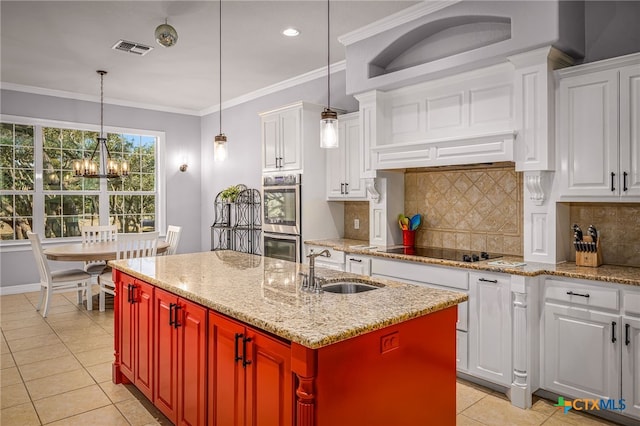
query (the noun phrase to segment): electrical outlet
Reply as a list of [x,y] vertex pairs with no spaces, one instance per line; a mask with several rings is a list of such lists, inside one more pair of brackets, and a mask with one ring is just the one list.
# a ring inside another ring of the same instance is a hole
[[354,229],[358,230],[360,227],[359,219],[354,219]]

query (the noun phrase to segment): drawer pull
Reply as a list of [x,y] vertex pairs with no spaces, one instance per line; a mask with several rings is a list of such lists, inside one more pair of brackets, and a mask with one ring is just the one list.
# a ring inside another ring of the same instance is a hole
[[253,338],[248,337],[244,337],[243,340],[243,353],[242,364],[243,368],[246,368],[246,366],[251,364],[252,362],[253,361],[247,359],[247,342],[251,342]]
[[360,263],[363,261],[360,259],[350,258],[349,260],[354,262],[358,262]]
[[628,173],[625,171],[623,174],[623,190],[625,193],[628,189],[627,185],[627,181]]
[[614,192],[615,190],[614,181],[615,177],[615,173],[613,172],[611,172],[611,191]]
[[171,326],[175,328],[174,323],[175,325],[175,321],[173,318],[173,312],[176,305],[177,304],[171,303],[170,302],[169,309],[169,326]]
[[615,343],[617,341],[615,333],[615,331],[617,323],[614,321],[613,320],[611,324],[612,326],[611,339],[612,343]]
[[630,324],[625,324],[625,345],[627,346],[631,343],[630,334]]
[[588,298],[591,296],[587,293],[586,294],[576,293],[572,291],[567,291],[566,294],[572,296],[578,296]]
[[239,351],[238,347],[239,339],[243,337],[243,334],[241,333],[235,333],[234,353],[234,361],[236,362],[240,360],[242,360],[243,357],[239,356]]
[[483,278],[479,278],[479,281],[484,282],[492,283],[497,284],[498,282],[498,280],[497,279],[493,280]]

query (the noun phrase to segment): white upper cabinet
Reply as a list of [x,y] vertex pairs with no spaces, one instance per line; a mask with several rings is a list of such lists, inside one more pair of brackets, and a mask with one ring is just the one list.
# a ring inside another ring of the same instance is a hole
[[297,105],[291,107],[268,113],[262,114],[262,146],[263,172],[297,170],[301,169],[302,149],[302,106]]
[[640,55],[632,55],[623,58],[595,63],[560,71],[558,125],[559,164],[561,175],[560,196],[566,198],[590,198],[623,199],[630,196],[640,197]]
[[332,200],[366,200],[366,190],[360,175],[362,159],[360,153],[360,127],[358,113],[345,114],[339,117],[339,147],[336,149],[326,149],[327,161],[327,199]]

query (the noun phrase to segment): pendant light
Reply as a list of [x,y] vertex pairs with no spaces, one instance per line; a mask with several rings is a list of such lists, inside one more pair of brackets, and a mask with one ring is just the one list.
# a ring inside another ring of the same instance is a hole
[[331,109],[330,104],[330,6],[330,0],[327,0],[327,95],[328,99],[327,106],[321,113],[320,130],[320,144],[321,148],[338,148],[339,144],[338,131],[338,124],[337,113]]
[[178,36],[177,32],[174,27],[168,24],[167,19],[165,19],[165,23],[160,25],[156,28],[154,33],[157,43],[164,47],[170,47],[175,45],[178,40]]
[[[103,70],[95,71],[100,75],[101,87],[100,112],[100,136],[97,138],[96,145],[89,158],[85,158],[74,162],[74,175],[87,178],[119,178],[122,176],[127,176],[129,171],[127,161],[118,162],[112,158],[109,150],[103,128],[104,96],[104,76],[108,72]],[[96,152],[98,152],[100,160],[100,166],[95,161]]]
[[227,137],[222,131],[222,0],[220,0],[219,3],[219,130],[219,134],[214,137],[214,160],[217,162],[225,161],[227,157]]

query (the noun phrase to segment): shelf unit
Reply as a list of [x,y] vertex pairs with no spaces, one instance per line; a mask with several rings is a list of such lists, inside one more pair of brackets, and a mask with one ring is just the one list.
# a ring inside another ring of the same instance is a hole
[[211,228],[211,250],[231,250],[258,255],[262,254],[261,243],[261,208],[262,204],[260,191],[255,189],[243,189],[233,203],[222,198],[221,192],[217,194],[214,204],[214,222]]

